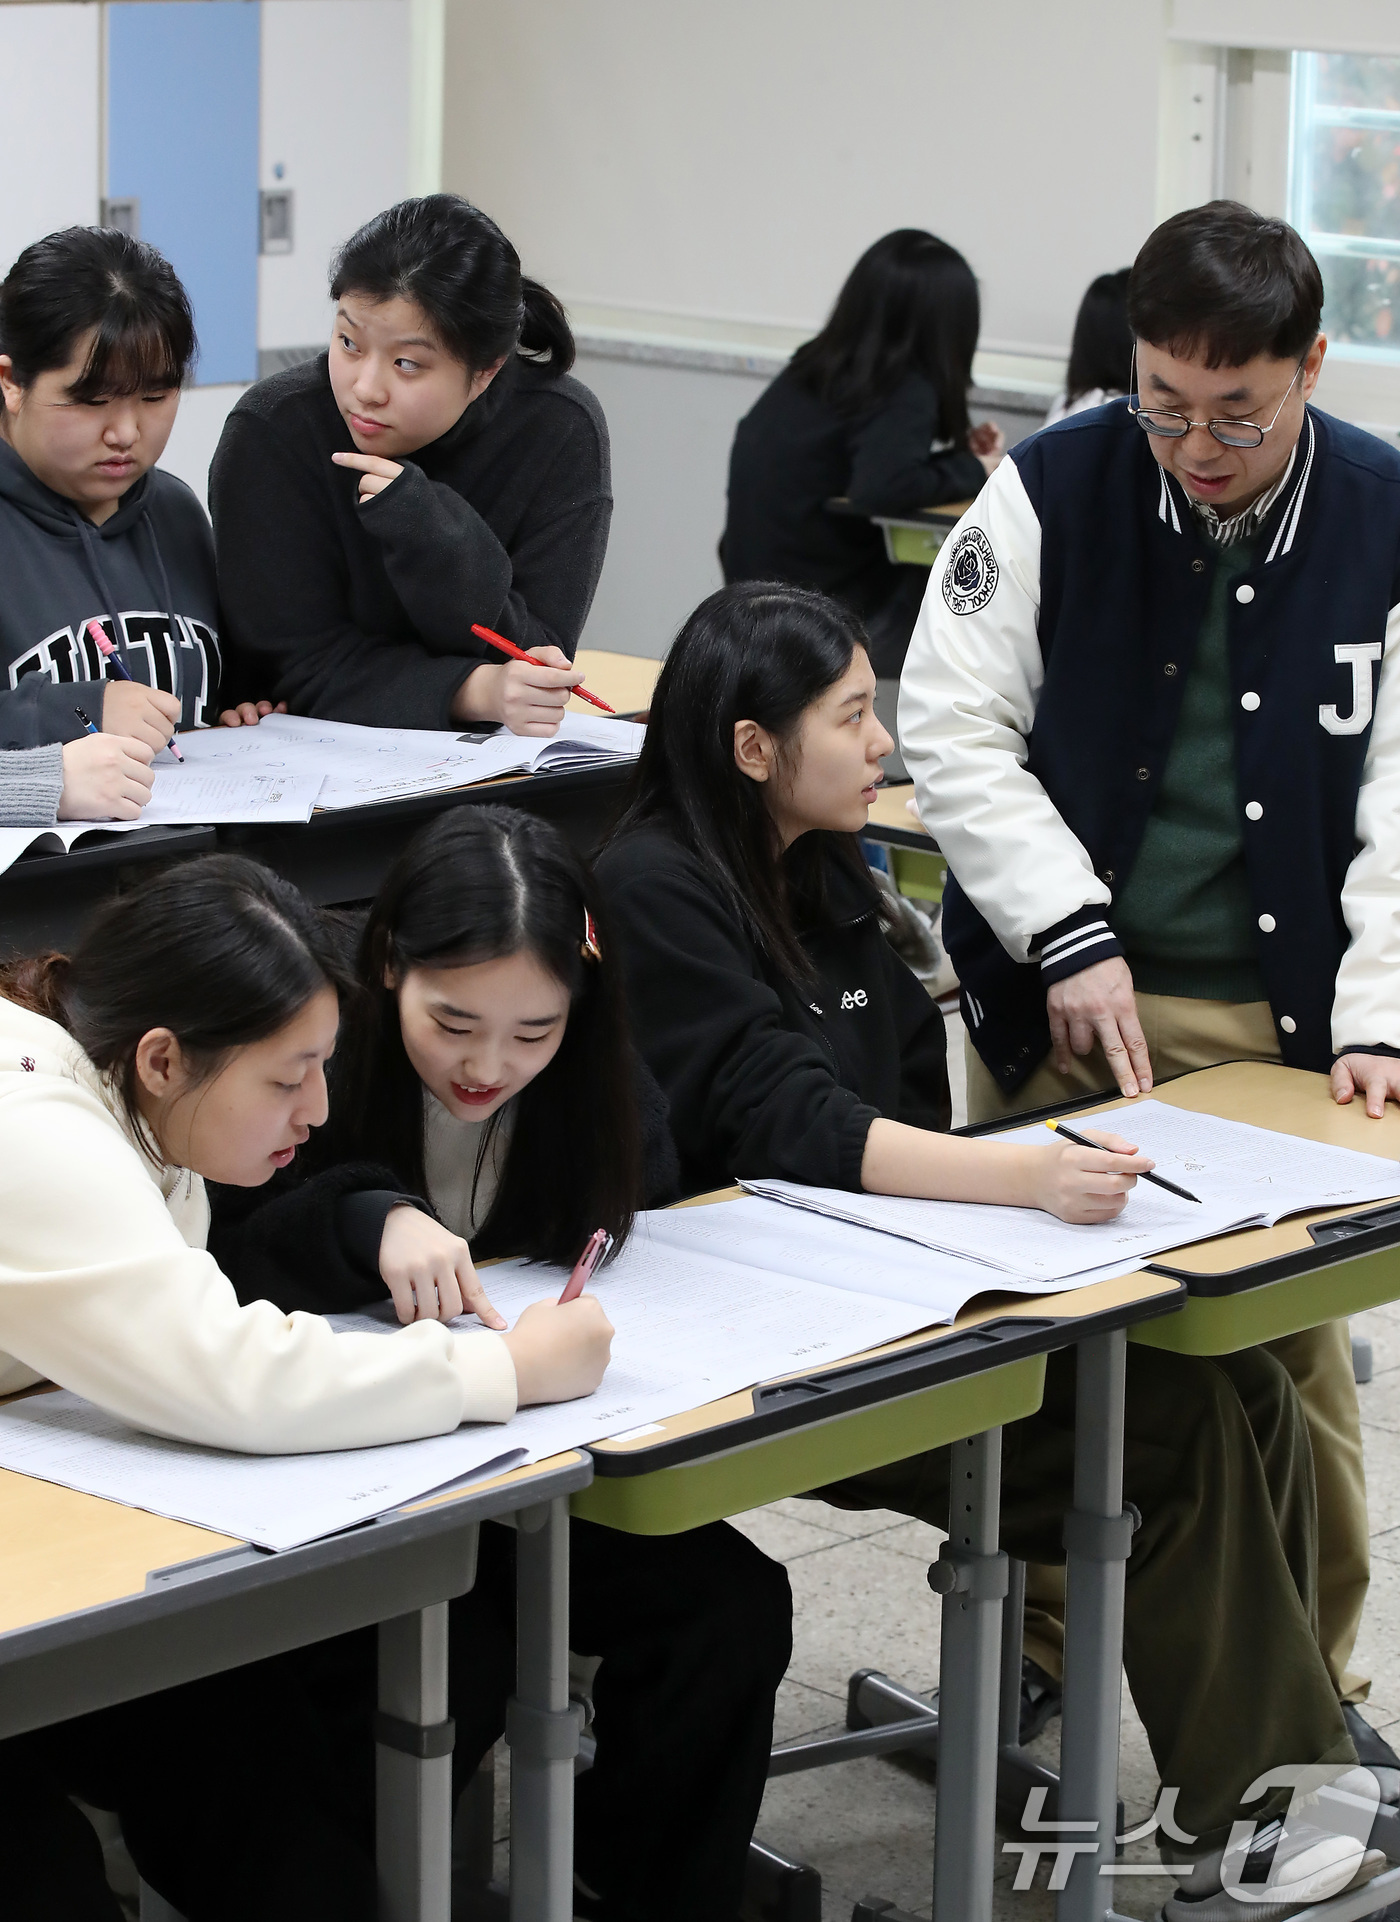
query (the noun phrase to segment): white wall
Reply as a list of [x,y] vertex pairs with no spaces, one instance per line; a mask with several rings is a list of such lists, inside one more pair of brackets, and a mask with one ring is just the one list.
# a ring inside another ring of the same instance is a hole
[[294,250],[289,256],[264,256],[260,261],[259,344],[262,348],[299,347],[319,342],[328,334],[331,312],[326,292],[328,262],[337,249],[367,218],[406,195],[410,144],[409,113],[410,0],[262,0],[261,187],[289,187],[296,192]]
[[1053,7],[1028,0],[736,0],[588,0],[449,0],[444,179],[491,211],[520,248],[528,268],[571,300],[808,324],[821,319],[855,257],[878,235],[904,223],[931,228],[964,251],[982,280],[984,336],[990,341],[1063,345],[1083,288],[1096,273],[1127,264],[1154,219],[1157,75],[1164,30],[1159,1],[1079,0]]
[[0,278],[26,244],[61,227],[92,224],[97,218],[100,198],[98,80],[100,18],[97,6],[57,5],[5,6],[0,12],[0,71],[4,89],[0,101]]

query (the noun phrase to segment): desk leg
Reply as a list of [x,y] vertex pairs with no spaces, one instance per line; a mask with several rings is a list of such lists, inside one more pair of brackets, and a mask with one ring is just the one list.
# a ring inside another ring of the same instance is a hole
[[936,1922],[991,1922],[996,1813],[1002,1605],[1008,1587],[1008,1557],[998,1549],[1001,1448],[1000,1428],[951,1446],[949,1535],[929,1573],[930,1585],[943,1595],[939,1706],[939,1754],[933,1912]]
[[1125,1563],[1130,1550],[1133,1519],[1122,1504],[1123,1434],[1126,1332],[1118,1331],[1084,1340],[1077,1349],[1077,1375],[1074,1506],[1065,1519],[1066,1609],[1059,1812],[1062,1843],[1076,1847],[1066,1882],[1057,1899],[1057,1922],[1111,1922],[1113,1881],[1099,1870],[1114,1863],[1120,1723]]
[[453,1723],[448,1718],[448,1604],[443,1602],[380,1624],[378,1633],[379,1711],[376,1720],[377,1856],[380,1922],[450,1922]]
[[508,1705],[506,1735],[511,1751],[511,1837],[510,1922],[569,1922],[573,1914],[573,1824],[574,1760],[579,1750],[580,1722],[568,1695],[568,1501],[563,1498],[519,1512],[517,1519],[517,1692]]

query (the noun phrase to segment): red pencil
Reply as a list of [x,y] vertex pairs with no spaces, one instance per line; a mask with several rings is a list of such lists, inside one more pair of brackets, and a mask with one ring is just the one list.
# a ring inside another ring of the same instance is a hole
[[[473,623],[471,631],[476,635],[512,658],[541,665],[535,658],[504,637],[483,625]],[[608,714],[616,714],[616,710],[580,685],[573,689],[573,693]]]

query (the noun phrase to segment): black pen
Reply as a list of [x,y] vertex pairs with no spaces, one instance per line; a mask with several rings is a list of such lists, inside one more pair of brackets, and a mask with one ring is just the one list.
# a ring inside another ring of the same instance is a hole
[[[1140,1175],[1138,1179],[1151,1183],[1179,1197],[1200,1205],[1200,1198],[1169,1180],[1149,1171]],[[1112,1152],[1104,1149],[1102,1144],[1075,1132],[1057,1120],[1046,1121],[1046,1126],[1074,1144],[1101,1151]]]

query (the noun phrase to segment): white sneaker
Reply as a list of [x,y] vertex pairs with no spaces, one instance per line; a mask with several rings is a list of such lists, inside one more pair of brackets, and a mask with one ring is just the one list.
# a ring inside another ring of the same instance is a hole
[[[1312,1905],[1365,1885],[1388,1866],[1383,1851],[1367,1847],[1354,1838],[1296,1819],[1286,1834],[1280,1819],[1262,1826],[1242,1849],[1216,1852],[1196,1864],[1161,1909],[1161,1922],[1284,1922]],[[1251,1892],[1247,1895],[1233,1892],[1242,1882]],[[1232,1889],[1223,1886],[1227,1873]]]

